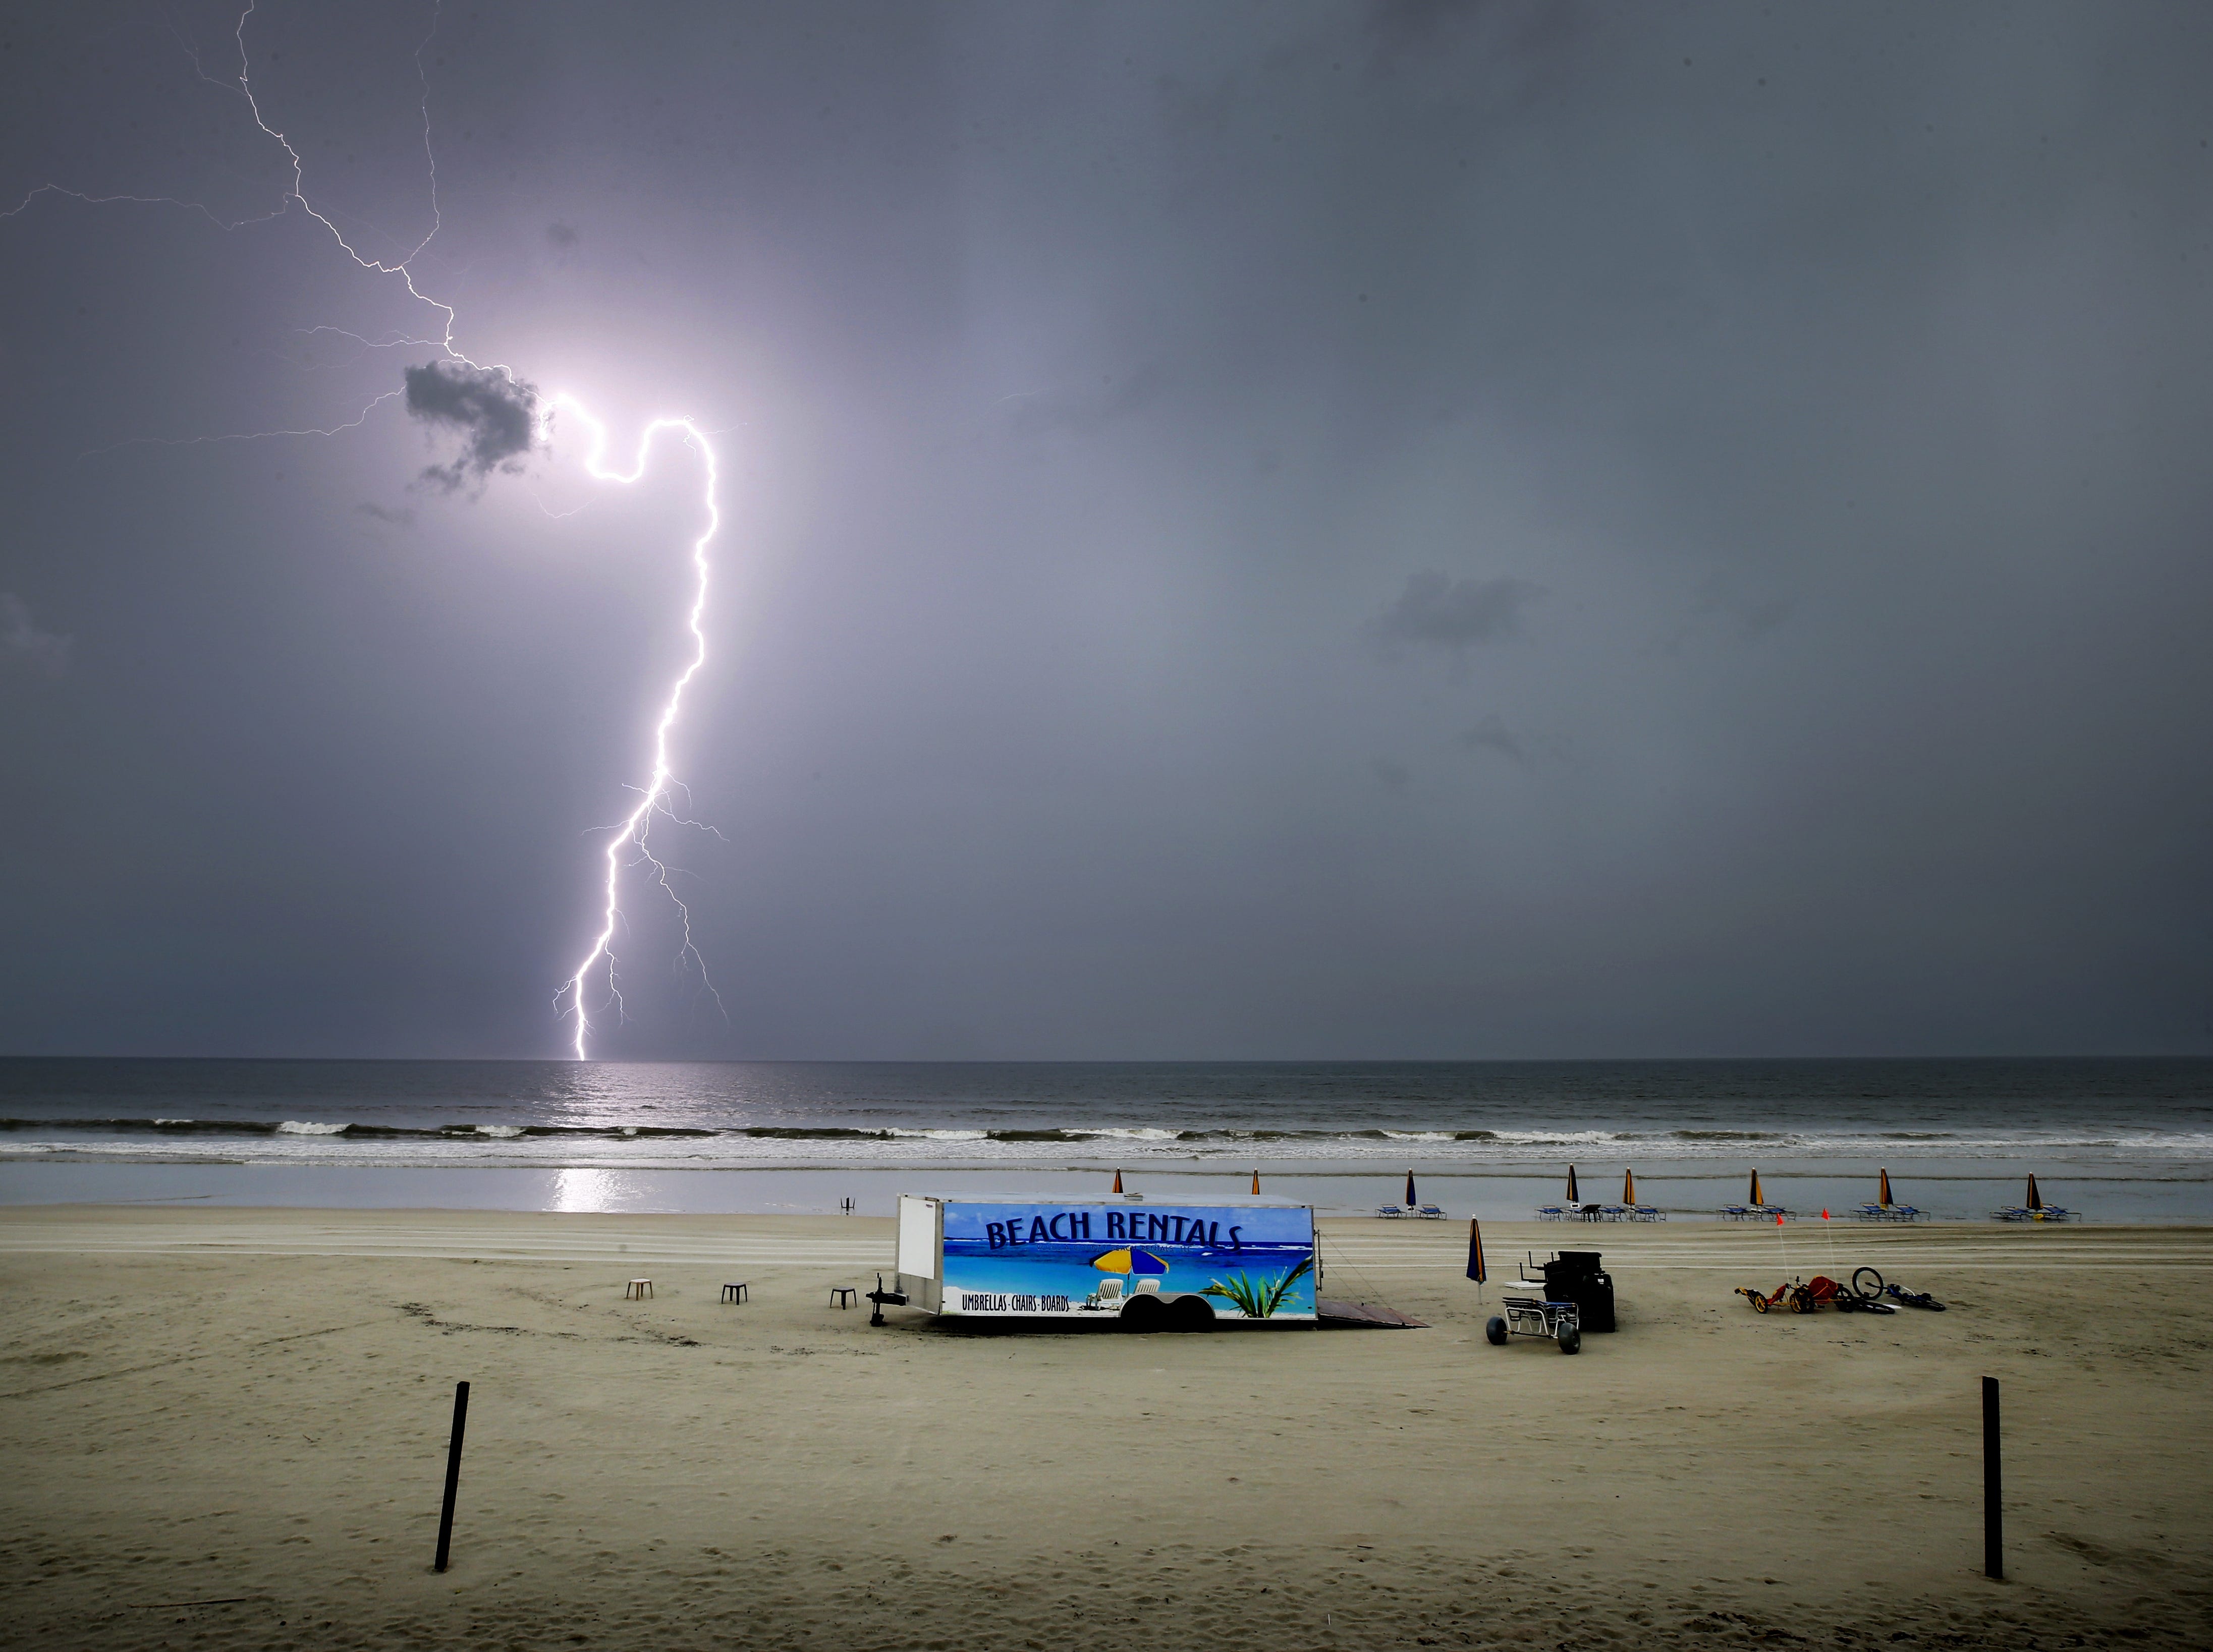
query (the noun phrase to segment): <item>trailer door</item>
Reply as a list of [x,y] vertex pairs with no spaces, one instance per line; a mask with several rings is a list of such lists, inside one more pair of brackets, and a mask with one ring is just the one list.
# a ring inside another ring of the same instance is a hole
[[897,1237],[897,1265],[900,1291],[908,1296],[911,1305],[934,1312],[939,1308],[942,1283],[939,1264],[941,1220],[939,1201],[922,1196],[899,1196]]

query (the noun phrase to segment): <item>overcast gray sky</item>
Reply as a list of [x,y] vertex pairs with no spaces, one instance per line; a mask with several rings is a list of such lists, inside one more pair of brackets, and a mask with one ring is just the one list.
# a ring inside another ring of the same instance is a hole
[[[412,272],[457,312],[456,347],[591,404],[625,454],[642,418],[678,411],[717,433],[722,509],[702,672],[671,747],[702,832],[659,827],[728,1023],[677,964],[671,908],[633,880],[617,942],[632,1021],[594,1045],[627,1057],[1397,1057],[2213,1050],[2213,9],[2181,5],[717,4],[453,7],[423,53],[442,222]],[[58,7],[0,22],[0,1052],[552,1055],[568,1047],[552,997],[594,934],[603,829],[634,807],[661,691],[679,666],[703,472],[673,444],[634,490],[590,483],[575,437],[478,472],[459,426],[411,416],[401,387],[443,324],[285,198],[290,165],[235,90],[235,12],[130,4]],[[256,96],[302,155],[306,196],[369,259],[400,259],[433,228],[414,57],[430,7],[275,4],[245,23]]]

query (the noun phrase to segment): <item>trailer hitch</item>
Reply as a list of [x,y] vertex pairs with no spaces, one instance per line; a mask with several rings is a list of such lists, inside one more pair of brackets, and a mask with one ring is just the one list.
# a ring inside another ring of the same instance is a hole
[[887,1323],[881,1310],[884,1305],[906,1306],[908,1299],[905,1293],[883,1289],[882,1276],[879,1273],[876,1277],[876,1289],[865,1295],[874,1306],[869,1324],[873,1326],[881,1326]]

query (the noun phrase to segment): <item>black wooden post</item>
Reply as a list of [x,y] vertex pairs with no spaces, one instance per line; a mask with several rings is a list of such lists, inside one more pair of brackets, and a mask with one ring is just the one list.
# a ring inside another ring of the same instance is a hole
[[1984,1478],[1984,1570],[1989,1578],[2003,1579],[2003,1515],[2001,1475],[1999,1384],[1996,1379],[1985,1376],[1982,1381]]
[[448,1569],[470,1386],[466,1381],[457,1383],[442,1504],[434,1570],[442,1573]]

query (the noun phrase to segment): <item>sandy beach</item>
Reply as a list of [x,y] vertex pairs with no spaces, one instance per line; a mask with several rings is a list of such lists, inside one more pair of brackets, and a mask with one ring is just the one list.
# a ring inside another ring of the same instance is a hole
[[[832,1285],[868,1286],[891,1254],[890,1223],[862,1219],[45,1207],[0,1209],[5,1642],[18,1645],[922,1648],[2205,1644],[2213,1636],[2213,1454],[2206,1428],[2213,1231],[2161,1228],[1844,1229],[1808,1228],[1488,1227],[1491,1307],[1524,1247],[1600,1247],[1621,1292],[1621,1329],[1567,1360],[1547,1344],[1487,1346],[1460,1224],[1326,1223],[1326,1295],[1381,1302],[1432,1323],[1421,1331],[1228,1330],[1210,1335],[956,1333],[895,1309],[887,1327],[827,1304]],[[1953,1304],[1944,1314],[1757,1316],[1730,1290],[1867,1263]],[[1978,1379],[2004,1384],[2009,1577],[1982,1577]],[[453,1383],[473,1384],[452,1570],[430,1571]],[[752,1300],[726,1307],[719,1286],[740,1278]]]

